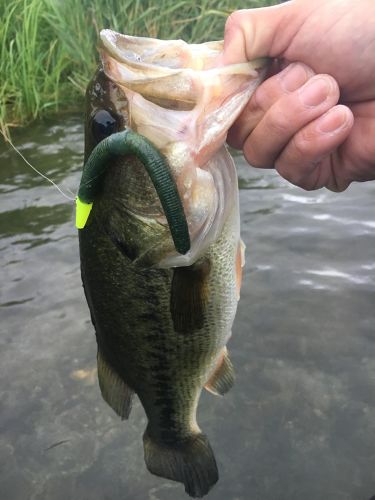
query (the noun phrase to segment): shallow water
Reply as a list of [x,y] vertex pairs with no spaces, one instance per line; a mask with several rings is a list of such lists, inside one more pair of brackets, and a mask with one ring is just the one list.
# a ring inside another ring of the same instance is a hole
[[[353,186],[343,195],[322,191],[307,193],[286,183],[271,171],[257,171],[246,167],[242,157],[237,157],[241,189],[242,236],[248,248],[242,294],[229,348],[237,375],[236,385],[223,399],[204,393],[199,406],[199,422],[211,441],[219,465],[220,480],[206,498],[216,500],[368,500],[375,492],[375,217],[374,213],[375,183]],[[0,379],[0,500],[178,500],[186,498],[181,485],[149,475],[143,462],[142,435],[146,422],[140,403],[136,402],[129,421],[123,423],[101,399],[95,373],[96,344],[80,280],[77,237],[73,221],[73,206],[36,174],[4,144],[0,145],[1,318]],[[83,131],[78,117],[62,118],[59,124],[37,124],[13,134],[14,142],[32,163],[68,190],[75,192],[79,183],[83,146]]]

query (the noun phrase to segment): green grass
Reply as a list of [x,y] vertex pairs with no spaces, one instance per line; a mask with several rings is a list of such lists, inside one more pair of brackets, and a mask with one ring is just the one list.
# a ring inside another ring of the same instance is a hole
[[180,38],[189,41],[200,42],[222,38],[225,19],[233,10],[275,4],[278,0],[203,0],[197,5],[190,0],[25,0],[0,0],[0,73],[2,77],[0,84],[0,130],[7,135],[10,126],[24,125],[50,111],[78,110],[81,106],[85,88],[98,63],[96,46],[100,29],[109,28],[128,34],[169,39]]

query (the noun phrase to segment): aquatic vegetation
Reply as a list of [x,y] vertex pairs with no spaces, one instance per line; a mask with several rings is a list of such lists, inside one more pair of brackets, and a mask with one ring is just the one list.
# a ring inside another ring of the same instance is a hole
[[0,86],[0,130],[5,134],[9,127],[23,124],[50,111],[61,111],[77,109],[87,84],[97,64],[98,58],[96,47],[100,29],[109,28],[133,35],[170,39],[181,38],[187,41],[199,42],[222,38],[223,28],[227,15],[233,10],[279,3],[273,0],[204,0],[198,4],[188,1],[161,0],[157,2],[149,0],[82,0],[78,3],[74,0],[1,0],[0,5],[0,73],[3,77]]

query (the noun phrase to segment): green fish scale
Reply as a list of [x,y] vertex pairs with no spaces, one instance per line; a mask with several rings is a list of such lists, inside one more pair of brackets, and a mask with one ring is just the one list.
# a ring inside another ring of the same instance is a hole
[[184,439],[191,434],[199,395],[213,367],[214,362],[228,338],[236,304],[234,277],[234,263],[237,241],[231,226],[232,221],[228,220],[219,239],[208,248],[207,255],[212,264],[209,288],[209,300],[205,321],[201,330],[182,335],[174,331],[170,310],[170,298],[173,270],[149,269],[138,269],[94,225],[90,225],[81,236],[81,250],[86,256],[83,265],[84,280],[94,311],[98,344],[111,364],[119,374],[138,394],[149,418],[151,435],[162,442],[174,442]]

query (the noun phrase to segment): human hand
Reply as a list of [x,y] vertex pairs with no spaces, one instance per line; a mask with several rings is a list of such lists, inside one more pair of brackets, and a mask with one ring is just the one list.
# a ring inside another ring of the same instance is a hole
[[274,167],[282,176],[294,184],[308,190],[326,187],[334,191],[344,191],[352,181],[375,180],[375,59],[373,55],[375,48],[375,0],[314,0],[295,0],[278,6],[259,9],[237,11],[228,18],[225,30],[223,64],[243,62],[262,56],[276,57],[284,69],[272,76],[256,89],[247,106],[228,133],[228,143],[235,148],[242,149],[248,162],[255,167],[266,168]]

